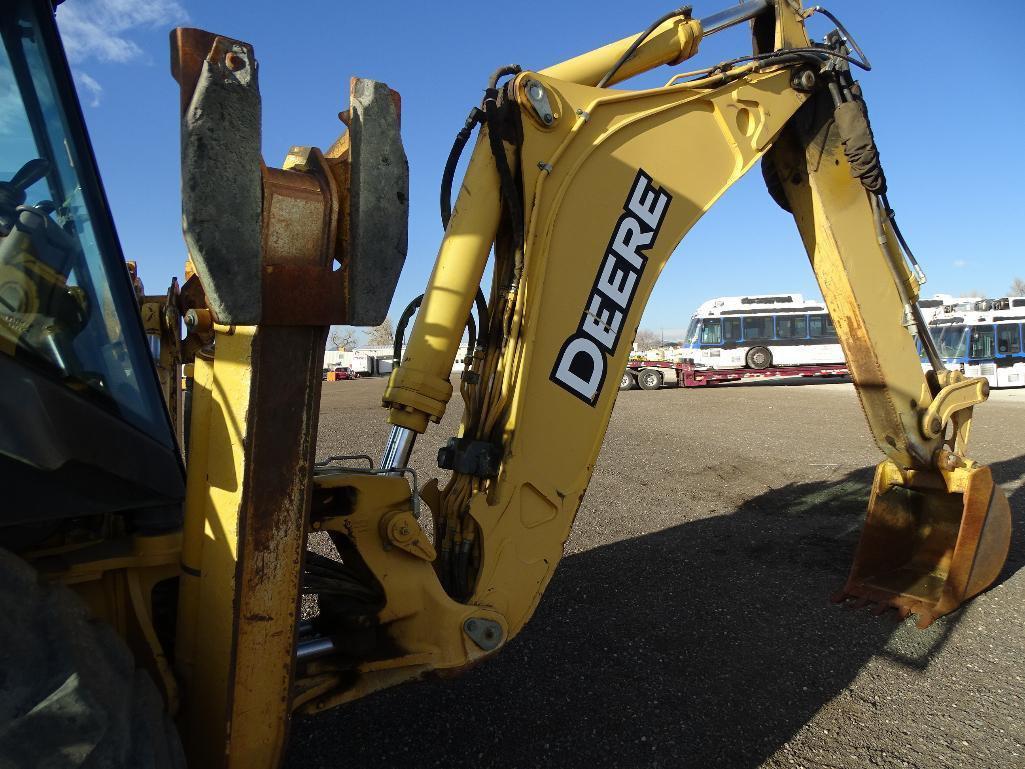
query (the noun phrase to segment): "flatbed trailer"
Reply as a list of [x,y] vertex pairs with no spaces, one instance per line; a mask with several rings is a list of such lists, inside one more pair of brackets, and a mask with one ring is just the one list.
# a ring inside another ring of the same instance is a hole
[[696,368],[692,362],[681,362],[642,360],[629,360],[620,385],[621,390],[639,388],[649,390],[658,389],[666,383],[671,371],[677,387],[699,387],[718,383],[798,377],[839,377],[848,375],[848,369],[843,364],[773,367],[762,369],[741,368],[737,369],[716,369]]

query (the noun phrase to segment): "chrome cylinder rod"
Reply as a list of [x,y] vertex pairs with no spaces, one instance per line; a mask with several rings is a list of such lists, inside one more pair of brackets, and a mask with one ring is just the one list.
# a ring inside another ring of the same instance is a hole
[[771,5],[770,0],[745,0],[745,1],[700,20],[703,38],[720,31],[752,19],[769,9]]
[[407,467],[417,434],[415,431],[403,427],[393,426],[381,460],[380,469],[389,470]]
[[331,654],[334,650],[334,643],[330,638],[324,637],[313,638],[315,639],[300,640],[296,647],[296,659],[299,661],[307,661],[319,658]]

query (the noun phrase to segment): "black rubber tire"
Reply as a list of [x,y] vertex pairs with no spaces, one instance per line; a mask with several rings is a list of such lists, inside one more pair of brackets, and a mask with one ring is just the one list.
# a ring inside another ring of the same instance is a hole
[[638,373],[637,378],[637,382],[641,389],[648,390],[657,390],[662,387],[663,379],[661,372],[651,369],[647,369]]
[[0,615],[5,623],[0,638],[0,732],[0,766],[123,769],[184,769],[185,761],[180,741],[161,697],[148,674],[136,667],[130,650],[109,625],[92,619],[84,603],[66,586],[41,583],[36,573],[25,561],[0,548]]
[[768,193],[781,209],[792,214],[792,209],[786,197],[781,179],[780,179],[773,161],[773,152],[772,150],[763,157],[760,164],[763,177]]
[[746,363],[749,368],[759,370],[766,369],[772,366],[772,354],[766,347],[753,347],[746,353]]
[[631,371],[627,370],[623,374],[619,387],[619,391],[625,391],[637,389],[638,386],[636,376]]

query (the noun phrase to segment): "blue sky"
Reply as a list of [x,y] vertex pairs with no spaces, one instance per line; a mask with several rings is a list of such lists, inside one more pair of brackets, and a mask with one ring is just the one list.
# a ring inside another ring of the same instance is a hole
[[[264,121],[263,146],[266,163],[279,166],[290,145],[328,146],[342,129],[335,115],[347,106],[348,80],[355,75],[383,80],[403,95],[403,134],[411,171],[410,249],[393,305],[392,317],[425,286],[441,235],[437,200],[440,175],[453,138],[471,105],[479,102],[487,76],[499,64],[514,63],[536,70],[643,28],[669,8],[667,2],[518,2],[514,9],[477,2],[254,2],[242,4],[205,0],[67,0],[57,11],[125,255],[138,261],[149,293],[162,292],[173,274],[181,276],[185,253],[180,231],[178,87],[169,74],[168,31],[178,23],[251,41],[259,59]],[[861,76],[900,224],[930,278],[925,294],[978,291],[1002,296],[1015,276],[1025,277],[1025,155],[1019,137],[1025,118],[1025,88],[1013,64],[1025,29],[1025,5],[1015,0],[992,0],[980,11],[954,0],[898,3],[879,0],[834,0],[829,5],[867,52],[875,69]],[[657,284],[640,326],[673,334],[702,300],[719,295],[790,291],[819,293],[792,220],[769,200],[757,171],[739,182],[684,240]],[[741,27],[707,39],[687,69],[750,52],[747,30]],[[727,6],[730,0],[696,0],[694,13],[700,18]],[[661,85],[673,72],[666,67],[625,85]],[[810,26],[816,37],[825,34],[828,22],[820,17]]]

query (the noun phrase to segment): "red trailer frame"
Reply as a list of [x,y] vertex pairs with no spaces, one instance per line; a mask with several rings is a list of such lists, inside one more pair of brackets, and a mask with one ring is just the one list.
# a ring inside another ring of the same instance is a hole
[[846,366],[841,364],[775,367],[763,369],[699,369],[689,362],[680,362],[640,360],[630,360],[627,364],[627,370],[637,372],[647,369],[656,369],[675,372],[677,386],[686,387],[698,387],[725,382],[804,377],[834,377],[847,376],[849,372]]

